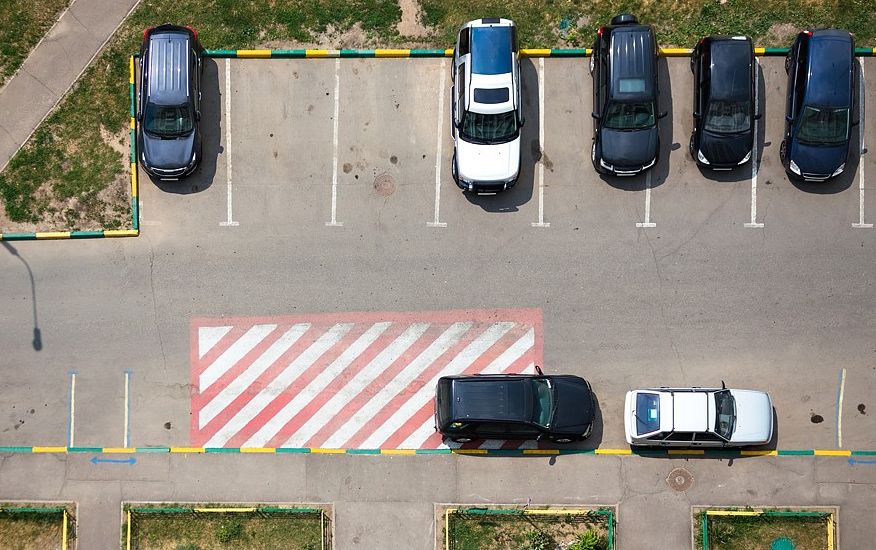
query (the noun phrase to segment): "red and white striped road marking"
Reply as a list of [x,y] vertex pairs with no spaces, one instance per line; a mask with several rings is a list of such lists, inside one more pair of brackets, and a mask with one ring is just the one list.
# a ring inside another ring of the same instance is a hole
[[[435,448],[443,446],[433,427],[433,392],[440,376],[465,373],[531,373],[542,360],[541,311],[536,309],[510,310],[464,310],[440,312],[319,314],[270,318],[196,318],[191,321],[192,410],[191,437],[194,446],[217,447]],[[483,447],[520,447],[520,443],[486,442]]]

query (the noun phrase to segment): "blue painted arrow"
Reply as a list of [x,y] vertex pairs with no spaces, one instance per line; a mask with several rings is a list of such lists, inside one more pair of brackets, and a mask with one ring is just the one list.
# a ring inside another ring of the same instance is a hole
[[124,459],[114,459],[100,458],[94,455],[91,460],[91,464],[97,465],[98,463],[102,463],[125,464],[132,465],[136,463],[136,458],[132,456]]
[[864,460],[852,458],[848,458],[848,462],[850,465],[863,464],[876,464],[876,460]]

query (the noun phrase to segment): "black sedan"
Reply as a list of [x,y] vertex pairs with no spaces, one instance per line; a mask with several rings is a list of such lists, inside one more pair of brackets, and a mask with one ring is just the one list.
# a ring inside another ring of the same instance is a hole
[[573,375],[543,375],[539,369],[539,375],[483,375],[442,377],[437,384],[435,413],[436,429],[446,438],[459,443],[469,442],[476,439],[548,439],[557,443],[567,443],[588,438],[591,433],[594,414],[594,404],[590,384],[581,378]]
[[756,117],[754,101],[754,53],[751,40],[746,37],[711,36],[701,39],[694,49],[691,59],[691,68],[694,74],[694,122],[690,145],[690,153],[700,167],[716,170],[728,170],[748,162],[751,158],[754,142],[753,121]]

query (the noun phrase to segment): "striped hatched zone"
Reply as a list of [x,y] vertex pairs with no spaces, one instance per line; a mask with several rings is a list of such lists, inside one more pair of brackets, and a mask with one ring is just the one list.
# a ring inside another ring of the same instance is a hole
[[[197,447],[261,448],[432,449],[447,447],[434,429],[434,387],[441,376],[458,374],[531,373],[542,360],[542,315],[539,309],[455,310],[454,311],[321,314],[265,318],[196,318],[191,320],[191,379],[192,391],[191,444]],[[528,446],[517,442],[488,441],[474,444],[483,448],[516,448]]]

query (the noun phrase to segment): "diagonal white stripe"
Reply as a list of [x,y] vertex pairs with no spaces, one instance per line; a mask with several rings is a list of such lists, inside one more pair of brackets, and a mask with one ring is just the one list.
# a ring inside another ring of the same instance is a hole
[[271,419],[261,426],[257,432],[245,443],[245,447],[261,447],[268,441],[309,402],[319,393],[325,389],[330,383],[336,377],[360,355],[384,332],[391,326],[392,322],[381,322],[373,325],[323,371],[317,375],[314,379]]
[[203,358],[206,353],[223,337],[233,328],[230,326],[223,326],[219,327],[199,327],[198,331],[199,345],[199,358]]
[[202,372],[199,378],[199,391],[204,392],[219,378],[276,328],[277,324],[267,324],[265,325],[256,325],[250,328],[241,338],[236,341],[211,364]]
[[232,437],[266,407],[291,384],[313,363],[347,334],[353,328],[354,324],[337,324],[319,338],[292,362],[272,381],[264,388],[231,419],[211,437],[205,447],[222,447]]
[[[499,373],[512,364],[531,349],[534,344],[534,328],[530,328],[529,331],[511,345],[482,371],[482,374]],[[434,395],[434,388],[437,383],[437,377],[433,383],[425,386],[413,397],[417,399],[418,406],[410,412],[406,412],[401,416],[403,411],[407,411],[408,401],[390,420],[397,418],[396,427],[383,438],[374,444],[379,445],[389,437],[400,427]],[[421,447],[434,430],[434,420],[430,418],[403,441],[399,448],[409,449]],[[534,373],[534,365],[530,364],[524,369],[523,373],[528,374]],[[368,448],[364,443],[362,448]],[[421,395],[425,392],[425,396]]]
[[[333,418],[344,405],[359,394],[367,385],[377,378],[420,338],[430,325],[426,323],[418,323],[410,326],[394,341],[385,348],[326,402],[281,446],[286,447],[301,447],[329,421]],[[336,378],[335,382],[341,381]]]
[[401,405],[394,415],[389,418],[362,443],[361,448],[376,448],[388,438],[426,404],[429,400],[433,398],[435,385],[441,376],[461,373],[509,331],[516,325],[512,322],[503,322],[493,324],[483,333],[471,342],[439,372],[434,375],[432,379]]
[[199,410],[199,425],[201,429],[241,394],[248,389],[253,382],[273,364],[309,330],[310,324],[304,323],[293,326],[276,341],[243,372],[224,388],[208,403]]
[[388,383],[375,394],[343,425],[324,443],[322,447],[331,448],[341,446],[369,420],[406,387],[419,375],[444,353],[450,348],[457,344],[460,339],[472,326],[471,321],[462,323],[455,323],[446,330],[416,358],[412,361]]

